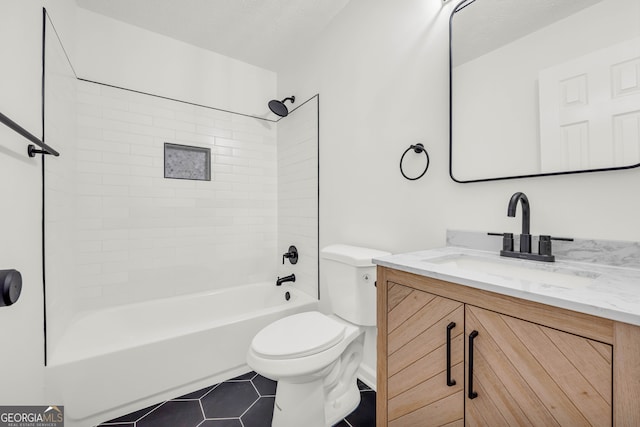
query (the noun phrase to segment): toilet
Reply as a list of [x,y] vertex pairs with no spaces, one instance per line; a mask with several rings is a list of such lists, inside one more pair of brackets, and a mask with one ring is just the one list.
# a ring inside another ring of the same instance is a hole
[[360,398],[356,376],[363,355],[364,327],[376,325],[376,270],[371,258],[391,255],[387,252],[348,245],[330,245],[321,250],[324,269],[322,278],[326,281],[333,314],[327,315],[317,311],[300,313],[277,320],[257,333],[252,342],[247,357],[247,364],[259,374],[278,382],[272,422],[272,427],[325,427],[334,425],[359,406]]

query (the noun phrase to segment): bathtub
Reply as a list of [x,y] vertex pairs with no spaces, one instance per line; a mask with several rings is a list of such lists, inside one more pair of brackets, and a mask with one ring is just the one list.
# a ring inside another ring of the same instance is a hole
[[[250,370],[245,361],[246,354],[253,336],[266,325],[284,316],[317,309],[317,300],[290,286],[277,287],[271,282],[239,286],[222,290],[137,303],[88,313],[76,318],[51,353],[46,371],[50,391],[56,402],[65,406],[65,420],[68,427],[80,426],[86,427],[239,375]],[[288,290],[291,299],[284,299]]]

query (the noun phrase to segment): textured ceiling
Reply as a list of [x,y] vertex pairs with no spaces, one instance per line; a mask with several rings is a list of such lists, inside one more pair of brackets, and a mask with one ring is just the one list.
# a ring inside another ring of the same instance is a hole
[[311,42],[328,24],[335,15],[342,10],[349,0],[76,0],[81,7],[148,30],[255,65],[272,70],[292,51]]

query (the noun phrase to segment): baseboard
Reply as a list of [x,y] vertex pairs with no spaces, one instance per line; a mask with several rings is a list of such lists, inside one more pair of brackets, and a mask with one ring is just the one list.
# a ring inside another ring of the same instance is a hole
[[373,390],[376,391],[376,372],[373,368],[361,364],[358,370],[357,375],[358,379],[359,379]]

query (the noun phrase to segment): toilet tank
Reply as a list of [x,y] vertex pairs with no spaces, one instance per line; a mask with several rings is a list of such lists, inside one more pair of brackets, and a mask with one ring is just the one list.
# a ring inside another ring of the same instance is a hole
[[354,246],[338,244],[325,247],[320,253],[323,260],[323,279],[327,285],[333,313],[346,320],[357,325],[372,326],[376,324],[376,266],[371,262],[372,258],[390,255],[389,252]]

